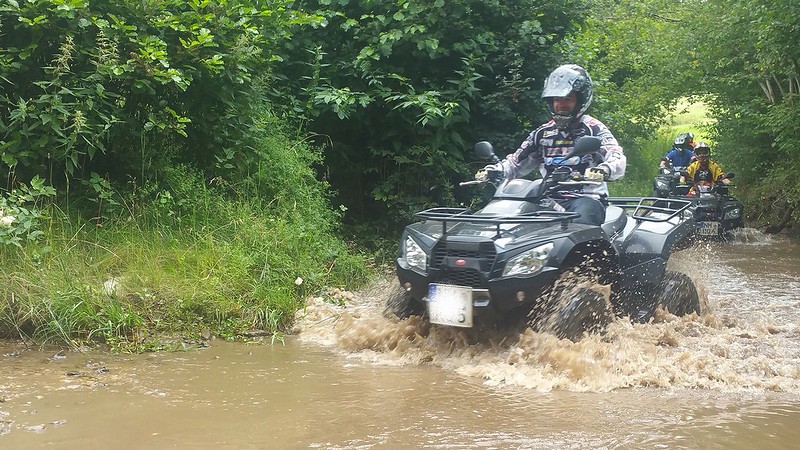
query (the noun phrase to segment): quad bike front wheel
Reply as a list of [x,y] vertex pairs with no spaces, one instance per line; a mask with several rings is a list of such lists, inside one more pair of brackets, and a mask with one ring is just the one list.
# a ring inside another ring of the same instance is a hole
[[602,331],[612,320],[613,316],[605,295],[597,290],[598,284],[587,277],[576,276],[571,273],[564,273],[556,282],[552,290],[547,296],[548,312],[542,321],[531,323],[534,329],[550,332],[558,337],[578,341],[587,333]]
[[682,273],[668,270],[656,289],[656,305],[661,307],[674,315],[681,316],[693,313],[700,314],[700,305],[699,296],[696,287],[690,277]]
[[412,297],[408,291],[401,286],[398,285],[389,293],[384,310],[384,317],[396,316],[401,319],[414,315],[422,316],[425,311],[424,303]]

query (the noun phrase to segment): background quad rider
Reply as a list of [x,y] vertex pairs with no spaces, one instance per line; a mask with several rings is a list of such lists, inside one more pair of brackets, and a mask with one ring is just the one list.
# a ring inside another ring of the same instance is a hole
[[[625,175],[626,159],[622,148],[606,125],[585,113],[593,99],[593,85],[589,75],[580,65],[568,64],[556,68],[545,81],[542,97],[546,100],[552,119],[531,132],[516,151],[497,164],[489,165],[476,174],[476,178],[485,179],[487,171],[502,171],[507,180],[528,174],[537,166],[542,176],[546,176],[560,164],[584,175],[586,181],[602,181],[599,185],[578,186],[556,201],[556,209],[580,213],[575,222],[594,225],[601,225],[605,219],[605,198],[609,195],[605,180],[617,180]],[[597,136],[601,141],[600,154],[571,158],[568,162],[563,159],[573,148],[577,139],[583,136]]]
[[686,169],[686,174],[687,180],[695,186],[688,195],[697,195],[699,186],[714,186],[718,181],[726,185],[730,183],[729,179],[725,177],[725,173],[719,164],[710,159],[710,147],[704,141],[699,141],[694,150],[696,160],[689,165]]
[[693,160],[694,153],[693,155],[694,136],[692,132],[685,132],[678,135],[674,140],[673,146],[661,160],[660,164],[660,168],[665,168],[670,166],[684,168],[688,167]]

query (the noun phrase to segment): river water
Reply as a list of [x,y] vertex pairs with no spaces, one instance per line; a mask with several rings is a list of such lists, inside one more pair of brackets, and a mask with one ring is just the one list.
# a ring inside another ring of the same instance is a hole
[[388,448],[492,449],[613,448],[650,449],[779,449],[800,447],[800,242],[744,229],[735,242],[698,245],[674,254],[669,265],[692,276],[701,291],[703,314],[682,318],[662,314],[649,324],[613,323],[605,334],[574,343],[531,332],[477,336],[434,327],[414,318],[404,321],[384,318],[381,309],[393,281],[382,281],[361,292],[336,295],[336,302],[313,299],[286,342],[231,343],[213,339],[208,348],[137,355],[26,350],[17,344],[0,344],[0,448],[255,448],[379,449]]

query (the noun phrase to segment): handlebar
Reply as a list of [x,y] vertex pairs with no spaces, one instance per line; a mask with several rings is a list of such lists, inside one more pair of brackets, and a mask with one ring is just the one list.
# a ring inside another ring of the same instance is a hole
[[598,181],[578,180],[574,180],[572,181],[568,181],[558,182],[558,185],[563,185],[567,186],[569,185],[573,186],[580,185],[591,185],[598,186],[602,185],[602,182]]
[[[598,181],[594,181],[584,180],[582,175],[578,174],[573,176],[573,180],[560,181],[555,184],[563,186],[578,186],[585,185],[600,186],[604,182]],[[475,180],[460,182],[458,186],[465,186],[483,184],[489,183],[495,180],[501,179],[498,177],[491,177],[491,176],[486,179],[482,180]]]

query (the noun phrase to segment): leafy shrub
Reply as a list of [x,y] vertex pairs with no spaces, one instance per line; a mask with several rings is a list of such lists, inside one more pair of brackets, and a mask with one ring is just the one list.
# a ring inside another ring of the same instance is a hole
[[55,191],[52,187],[46,186],[41,178],[34,177],[29,186],[22,184],[4,195],[0,195],[0,244],[12,244],[21,248],[24,241],[37,241],[43,234],[41,221],[46,217],[40,208],[44,198],[53,196]]

